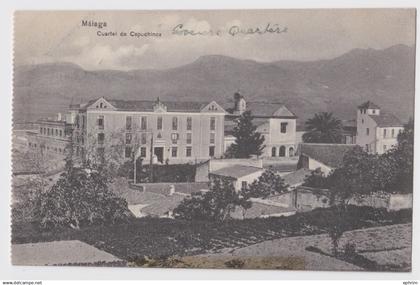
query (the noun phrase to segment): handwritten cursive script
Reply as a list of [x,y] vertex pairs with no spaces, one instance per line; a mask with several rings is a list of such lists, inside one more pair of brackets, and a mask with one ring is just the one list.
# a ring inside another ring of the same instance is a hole
[[236,25],[229,28],[228,33],[229,35],[234,36],[242,34],[245,35],[253,35],[274,34],[279,34],[286,33],[288,29],[287,27],[281,27],[277,24],[266,23],[268,24],[265,27],[261,28],[262,27],[244,28],[239,27],[241,26],[236,26]]
[[282,34],[288,31],[287,27],[283,27],[278,24],[267,23],[267,24],[263,26],[253,27],[243,27],[236,25],[231,26],[227,30],[223,31],[222,29],[208,29],[198,30],[191,28],[187,28],[182,24],[178,24],[172,28],[172,34],[180,36],[222,36],[225,32],[232,37],[242,35],[253,35],[276,34]]

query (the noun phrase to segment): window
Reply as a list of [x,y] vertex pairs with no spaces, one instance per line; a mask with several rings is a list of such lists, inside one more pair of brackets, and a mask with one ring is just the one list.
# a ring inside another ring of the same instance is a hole
[[177,147],[172,147],[171,149],[171,153],[172,157],[177,157]]
[[272,147],[271,154],[272,157],[275,157],[276,155],[276,147]]
[[105,137],[104,133],[98,133],[98,144],[103,144],[104,142]]
[[58,136],[58,129],[55,129],[55,136]]
[[41,135],[43,131],[42,128],[43,127],[40,127],[40,131]]
[[192,117],[187,117],[187,124],[186,129],[188,130],[192,130]]
[[142,133],[141,136],[141,144],[146,144],[147,142],[147,137],[146,133]]
[[286,154],[286,150],[285,146],[281,146],[279,149],[279,155],[280,157],[284,157]]
[[126,119],[126,130],[131,130],[132,128],[132,118],[131,116],[127,116]]
[[62,133],[63,133],[61,129],[59,132],[59,136],[62,137]]
[[391,132],[392,137],[395,137],[395,132],[393,128]]
[[141,116],[141,128],[142,130],[146,130],[147,128],[147,117],[143,116],[142,118]]
[[189,144],[193,143],[192,142],[192,134],[190,133],[185,134],[187,135],[186,143]]
[[163,125],[163,121],[162,117],[158,117],[157,120],[157,130],[162,130]]
[[147,153],[146,147],[141,147],[140,150],[140,157],[146,157],[146,151]]
[[383,145],[383,150],[385,153],[387,149],[387,145]]
[[132,140],[132,134],[130,133],[126,133],[126,144],[131,144]]
[[126,146],[125,149],[125,158],[129,158],[131,157],[132,149],[130,146]]
[[177,142],[179,138],[179,134],[177,133],[173,133],[172,132],[171,137],[172,144],[177,144]]
[[100,115],[101,116],[98,116],[97,124],[99,129],[104,129],[104,116]]
[[47,132],[47,134],[50,135],[50,129],[48,127]]
[[214,131],[215,129],[215,117],[211,117],[210,120],[210,130]]
[[365,147],[366,152],[369,152],[369,144],[366,144]]
[[385,128],[383,131],[383,136],[385,139],[387,131]]
[[376,110],[372,110],[372,113],[375,114],[376,114]]
[[209,155],[210,157],[214,157],[215,153],[215,147],[214,146],[210,146],[209,149]]
[[291,146],[289,149],[289,157],[293,157],[295,155],[294,150],[293,146],[292,148]]
[[369,135],[369,128],[366,128],[366,135]]
[[246,189],[247,187],[247,182],[246,181],[242,181],[241,183],[241,187],[242,189]]
[[177,130],[178,128],[178,119],[177,117],[173,117],[172,120],[172,130]]
[[364,119],[361,120],[362,124],[364,123]]
[[288,123],[284,122],[282,122],[281,125],[281,133],[286,133],[287,131],[287,127]]
[[210,133],[210,144],[214,144],[215,142],[215,133]]
[[191,157],[192,155],[192,148],[193,147],[189,146],[187,147],[186,148],[186,157]]

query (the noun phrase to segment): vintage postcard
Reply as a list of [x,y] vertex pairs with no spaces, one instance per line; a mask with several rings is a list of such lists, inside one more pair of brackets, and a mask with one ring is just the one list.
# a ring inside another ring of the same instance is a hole
[[16,11],[14,18],[14,53],[12,217],[12,265],[54,265],[150,267],[411,272],[412,248],[413,148],[416,9],[301,9],[292,10],[104,11]]

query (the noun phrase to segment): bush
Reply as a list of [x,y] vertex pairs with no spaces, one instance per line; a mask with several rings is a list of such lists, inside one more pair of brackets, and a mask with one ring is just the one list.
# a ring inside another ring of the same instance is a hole
[[344,255],[348,257],[351,257],[356,255],[356,245],[353,243],[346,243],[344,247]]
[[245,207],[249,206],[249,202],[246,202],[235,190],[231,182],[225,179],[214,179],[210,186],[210,190],[204,193],[193,193],[190,197],[183,200],[174,211],[174,217],[187,220],[207,220],[219,222],[223,222],[230,217],[231,212],[233,212],[237,206],[241,206]]
[[224,263],[228,269],[229,268],[238,269],[243,268],[243,267],[245,264],[245,262],[239,259],[235,258],[235,259],[230,260]]
[[57,182],[49,189],[45,191],[38,191],[33,201],[32,209],[33,209],[34,220],[38,221],[39,225],[43,228],[49,229],[59,227],[70,227],[78,229],[82,226],[86,225],[101,224],[110,224],[121,221],[127,220],[130,215],[127,203],[124,199],[117,197],[108,187],[109,177],[104,169],[89,170],[75,167],[70,163],[66,167],[66,171],[62,173]]
[[[169,164],[167,165],[153,165],[153,183],[170,182],[195,182],[196,165],[192,164]],[[148,178],[150,170],[150,165],[144,165],[137,168],[137,178],[145,177],[147,181],[142,181],[140,178],[138,182],[149,182],[149,178]]]

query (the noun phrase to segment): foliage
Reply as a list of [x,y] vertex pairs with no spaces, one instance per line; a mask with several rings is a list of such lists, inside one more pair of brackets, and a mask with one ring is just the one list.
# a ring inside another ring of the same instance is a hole
[[225,262],[225,266],[228,268],[239,269],[244,267],[245,263],[243,260],[236,258],[229,260]]
[[[125,260],[132,258],[146,256],[153,258],[165,256],[201,254],[219,247],[231,247],[249,245],[264,241],[269,239],[296,236],[321,234],[326,231],[328,217],[333,216],[333,210],[329,208],[322,208],[311,211],[297,214],[289,217],[274,217],[262,219],[228,220],[224,223],[219,223],[210,221],[152,218],[129,219],[127,223],[121,223],[84,227],[79,230],[75,230],[71,228],[58,228],[47,231],[38,228],[35,224],[27,223],[12,223],[12,243],[24,243],[45,242],[57,240],[79,240],[105,251]],[[410,223],[412,219],[412,209],[393,212],[388,212],[384,209],[377,209],[369,207],[360,207],[348,205],[343,219],[345,219],[346,230],[350,230],[395,224]]]
[[105,168],[98,167],[94,169],[89,169],[74,167],[72,160],[68,158],[66,164],[66,168],[56,183],[49,189],[45,191],[39,191],[35,197],[33,207],[35,220],[39,222],[40,226],[48,229],[58,227],[64,227],[68,226],[77,229],[84,225],[103,224],[111,224],[120,221],[126,220],[130,214],[125,200],[116,196],[108,187],[110,180]]
[[244,200],[235,190],[230,180],[215,178],[210,185],[210,190],[204,193],[195,193],[190,197],[183,200],[178,207],[174,209],[174,217],[187,220],[209,220],[219,222],[223,222],[230,217],[230,214],[235,210],[237,206],[249,207],[249,203]]
[[252,111],[245,111],[240,117],[237,122],[237,125],[234,127],[233,134],[235,137],[235,142],[230,146],[225,154],[226,157],[233,158],[248,158],[252,155],[261,155],[264,148],[264,138],[261,133],[257,132],[257,128],[252,122],[253,118],[251,112]]
[[318,167],[317,169],[313,170],[310,175],[306,177],[303,186],[324,189],[329,187],[328,180],[328,179]]
[[411,118],[405,126],[403,131],[397,136],[398,142],[398,146],[394,148],[384,155],[387,159],[391,161],[395,165],[394,174],[392,177],[393,181],[389,185],[388,193],[389,192],[397,191],[401,193],[412,193],[413,189],[413,169],[414,147],[414,122]]
[[333,246],[333,255],[337,257],[338,251],[338,249],[339,241],[343,235],[347,227],[345,223],[346,219],[345,220],[343,216],[344,214],[344,208],[341,206],[336,206],[332,208],[333,210],[333,214],[328,221],[328,225],[327,230]]
[[247,187],[241,190],[241,195],[247,200],[250,198],[266,198],[269,196],[283,193],[288,190],[288,186],[281,177],[281,176],[277,174],[270,168],[264,171],[260,177]]
[[[186,163],[188,164],[177,164],[153,165],[153,183],[170,182],[195,182],[196,165]],[[144,177],[140,179],[139,178],[139,182],[149,182],[150,165],[144,165],[139,167],[138,163],[137,172],[138,177]]]
[[342,166],[334,170],[327,178],[327,184],[332,191],[336,200],[343,202],[347,201],[351,198],[366,195],[377,192],[398,193],[412,193],[413,189],[413,146],[414,140],[413,122],[412,119],[398,136],[398,145],[382,155],[366,153],[361,147],[356,147],[345,154]]
[[313,118],[308,119],[305,123],[305,132],[302,138],[304,143],[340,143],[342,139],[342,124],[340,120],[334,117],[332,113],[324,112],[316,113]]

